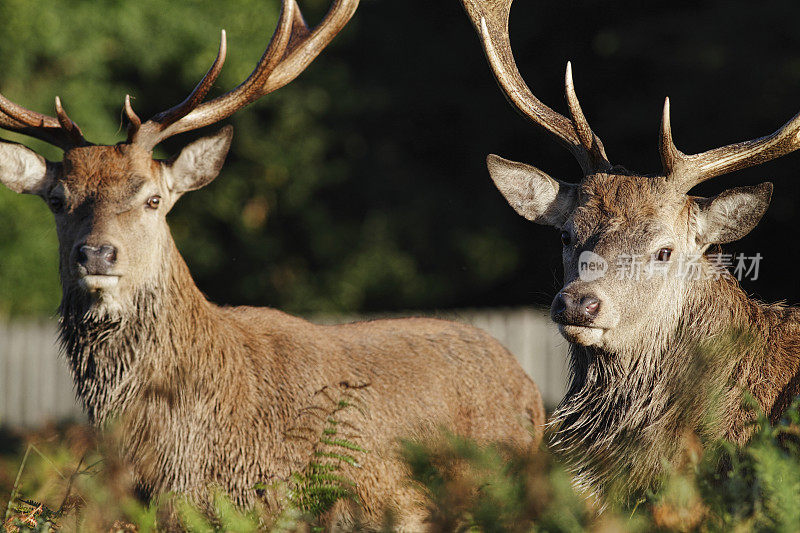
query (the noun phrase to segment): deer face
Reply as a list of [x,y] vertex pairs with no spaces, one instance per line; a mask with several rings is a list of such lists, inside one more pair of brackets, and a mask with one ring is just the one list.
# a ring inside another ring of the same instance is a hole
[[76,290],[92,295],[94,307],[107,310],[124,308],[127,295],[144,285],[159,283],[158,275],[165,271],[173,248],[164,216],[183,193],[202,187],[214,179],[221,168],[230,145],[233,128],[225,127],[217,134],[192,143],[172,162],[153,161],[151,154],[154,147],[169,137],[219,122],[243,107],[282,87],[297,77],[346,25],[358,6],[359,0],[336,0],[321,23],[313,29],[307,26],[295,0],[283,0],[277,28],[262,57],[248,78],[234,89],[209,101],[203,101],[220,73],[227,53],[226,32],[222,30],[219,51],[210,69],[184,101],[144,122],[133,110],[130,95],[126,96],[123,110],[128,123],[126,142],[113,146],[96,146],[86,141],[81,130],[67,115],[59,97],[55,98],[56,117],[29,110],[0,95],[0,128],[37,138],[64,149],[63,162],[51,163],[23,146],[0,141],[0,182],[16,192],[40,195],[48,204],[55,216],[60,244],[61,274],[65,297]]
[[125,289],[153,282],[161,269],[157,267],[167,253],[168,232],[163,214],[168,208],[170,193],[160,176],[159,164],[134,146],[113,146],[75,148],[67,152],[52,181],[44,192],[44,198],[54,214],[59,240],[60,265],[62,284],[65,290],[79,288],[99,296],[102,301],[116,300]]
[[662,180],[633,176],[594,174],[578,190],[575,207],[561,228],[562,254],[564,270],[564,286],[554,299],[551,308],[552,317],[565,337],[580,344],[589,345],[613,343],[615,337],[636,338],[642,322],[652,321],[652,313],[657,312],[661,315],[675,313],[681,300],[682,290],[673,259],[697,251],[688,236],[686,204],[668,194]]
[[57,163],[48,162],[23,146],[7,143],[0,144],[0,180],[14,191],[39,195],[48,205],[54,214],[59,242],[60,274],[65,294],[77,291],[90,295],[94,305],[110,312],[124,306],[136,291],[159,283],[169,262],[172,240],[166,220],[167,213],[183,193],[203,186],[215,178],[223,163],[231,142],[232,128],[226,127],[216,135],[201,139],[186,147],[176,160],[168,162],[154,160],[149,151],[134,144],[77,147],[66,151],[63,160]]
[[551,314],[563,335],[573,343],[619,351],[631,347],[639,341],[651,339],[668,324],[675,324],[683,303],[693,284],[704,276],[713,275],[713,266],[702,256],[710,245],[730,242],[746,235],[757,223],[767,208],[772,189],[771,184],[729,190],[711,199],[691,197],[675,188],[667,178],[599,172],[588,176],[579,184],[567,184],[553,179],[533,167],[489,156],[489,168],[495,183],[518,213],[533,221],[554,226],[561,230],[564,285],[552,302]]
[[[663,339],[673,325],[693,279],[677,276],[676,260],[697,258],[703,271],[711,267],[702,255],[711,244],[731,242],[747,234],[757,223],[767,208],[772,188],[771,184],[732,189],[708,199],[686,195],[696,184],[733,171],[757,165],[800,148],[800,113],[771,135],[687,156],[675,147],[671,133],[669,99],[664,100],[659,146],[664,173],[655,177],[633,175],[610,164],[603,143],[588,124],[575,92],[571,66],[568,62],[564,81],[569,117],[560,114],[537,99],[521,76],[514,60],[509,37],[509,19],[512,0],[461,0],[479,36],[491,68],[509,101],[534,123],[542,127],[571,152],[584,171],[581,184],[568,184],[551,178],[534,167],[489,155],[487,163],[495,184],[518,213],[535,222],[552,225],[562,230],[565,285],[552,302],[552,316],[568,340],[582,345],[634,350],[654,338]],[[659,276],[619,275],[611,271],[597,272],[597,264],[625,268],[625,260]],[[594,269],[580,270],[594,261]]]

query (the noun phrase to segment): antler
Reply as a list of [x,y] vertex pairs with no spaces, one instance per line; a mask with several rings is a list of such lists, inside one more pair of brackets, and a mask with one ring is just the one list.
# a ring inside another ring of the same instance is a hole
[[593,133],[581,110],[573,85],[571,67],[568,62],[565,80],[567,98],[571,119],[567,118],[551,109],[536,98],[524,81],[516,65],[511,48],[508,25],[512,0],[461,0],[464,7],[479,35],[489,63],[499,84],[510,101],[531,120],[552,134],[567,147],[580,164],[585,174],[611,169],[601,140]]
[[156,115],[143,124],[130,106],[130,98],[126,97],[125,112],[130,124],[128,138],[129,142],[151,149],[165,139],[176,134],[196,129],[221,121],[243,107],[289,83],[298,76],[344,27],[353,15],[360,0],[335,0],[325,18],[312,32],[305,23],[295,0],[283,0],[281,13],[277,28],[267,48],[257,66],[246,80],[236,88],[222,96],[201,104],[203,99],[218,76],[225,58],[226,46],[225,31],[222,32],[220,48],[215,62],[187,99],[177,106]]
[[31,111],[9,100],[0,93],[0,128],[16,132],[42,140],[65,150],[75,147],[89,144],[84,139],[80,129],[67,115],[63,108],[59,97],[55,97],[55,103],[57,118]]
[[[225,119],[241,108],[289,83],[301,73],[346,25],[358,7],[359,0],[335,0],[325,18],[312,32],[305,23],[295,0],[283,0],[278,26],[266,50],[256,68],[244,82],[230,92],[206,103],[201,103],[220,73],[226,54],[226,33],[222,31],[219,52],[212,66],[190,95],[181,103],[154,116],[144,124],[131,107],[130,95],[126,95],[124,109],[128,122],[128,142],[137,144],[150,150],[165,139],[177,134],[209,125]],[[17,132],[40,139],[66,150],[90,144],[84,138],[79,127],[68,117],[56,96],[56,117],[40,114],[15,104],[0,94],[0,128]]]
[[675,147],[671,132],[669,99],[667,98],[664,105],[660,138],[659,142],[664,174],[682,191],[687,192],[696,185],[716,176],[757,165],[792,152],[800,147],[800,113],[771,135],[752,140],[729,145],[693,155],[685,155]]

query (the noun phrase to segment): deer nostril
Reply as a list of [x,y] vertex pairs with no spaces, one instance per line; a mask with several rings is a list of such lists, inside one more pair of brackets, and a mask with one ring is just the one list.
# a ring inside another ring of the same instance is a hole
[[105,245],[100,248],[99,254],[107,263],[112,264],[116,263],[117,256],[117,252],[115,247],[109,245]]
[[588,296],[581,299],[581,305],[585,313],[586,314],[593,317],[596,316],[599,311],[600,303],[599,299],[594,297]]
[[559,292],[554,299],[551,307],[551,311],[552,315],[559,315],[564,313],[567,307],[567,303],[563,294]]
[[85,246],[81,246],[78,251],[76,259],[79,264],[85,266],[88,261],[88,252],[91,247]]
[[106,244],[98,247],[87,245],[81,245],[76,254],[76,262],[86,269],[86,273],[90,275],[108,275],[117,262],[117,249],[111,245]]

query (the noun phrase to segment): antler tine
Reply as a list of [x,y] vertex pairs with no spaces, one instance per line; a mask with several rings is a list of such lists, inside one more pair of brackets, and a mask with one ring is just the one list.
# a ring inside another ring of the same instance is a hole
[[572,71],[571,62],[567,61],[565,80],[565,91],[572,120],[579,140],[591,159],[593,167],[598,170],[607,170],[611,168],[602,143],[598,137],[594,134],[583,113],[575,92]]
[[[263,96],[284,86],[296,78],[319,54],[346,25],[354,14],[359,4],[359,0],[335,0],[322,22],[312,32],[305,23],[299,8],[295,8],[295,16],[292,27],[292,37],[290,41],[285,59],[279,63],[265,85],[261,88],[260,95]],[[295,5],[295,0],[288,0]]]
[[39,139],[65,150],[70,148],[71,144],[62,133],[60,126],[56,127],[32,127],[27,125],[12,118],[0,110],[0,128],[18,133]]
[[[510,8],[513,0],[461,0],[480,38],[488,61],[499,84],[512,104],[532,121],[552,134],[574,155],[586,175],[609,166],[600,142],[596,137],[596,148],[588,149],[579,137],[580,129],[585,126],[591,132],[583,117],[583,124],[578,124],[551,109],[535,97],[523,79],[517,67],[510,44],[509,29]],[[603,155],[599,162],[593,153]],[[588,145],[595,147],[594,141]],[[582,113],[577,114],[582,117]]]
[[220,74],[226,58],[227,50],[227,44],[226,33],[224,28],[221,32],[219,49],[215,61],[201,80],[186,99],[179,104],[154,116],[142,125],[141,120],[133,111],[129,95],[126,95],[124,109],[129,121],[128,141],[143,144],[153,143],[150,149],[163,139],[160,135],[168,127],[187,115],[201,103]]
[[74,122],[70,120],[64,111],[59,98],[56,96],[56,111],[59,118],[56,118],[29,110],[9,100],[0,93],[0,128],[15,132],[42,140],[66,151],[74,147],[89,144],[83,137],[80,130]]
[[12,119],[28,127],[35,128],[41,127],[52,128],[60,128],[60,124],[56,118],[29,110],[9,100],[0,94],[0,111]]
[[672,139],[669,115],[669,99],[665,103],[660,144],[665,175],[682,191],[687,192],[694,186],[717,176],[757,165],[792,152],[800,148],[800,112],[782,127],[770,135],[756,139],[716,148],[699,154],[687,155],[676,149]]
[[123,109],[128,122],[127,135],[128,133],[128,143],[132,142],[135,135],[139,130],[142,124],[141,119],[135,112],[132,107],[130,94],[126,94]]
[[[352,17],[360,0],[335,0],[325,18],[312,32],[305,23],[295,0],[283,0],[281,13],[277,28],[264,54],[256,67],[247,79],[232,91],[196,107],[185,116],[167,125],[158,128],[158,132],[135,136],[133,142],[144,144],[151,148],[168,137],[215,123],[228,117],[243,107],[289,83],[303,71],[343,28]],[[149,130],[151,122],[161,124],[158,115],[140,127],[140,133]]]
[[72,140],[75,146],[79,146],[85,142],[81,131],[75,122],[71,120],[63,108],[61,101],[59,96],[55,96],[55,106],[57,119],[60,125],[62,130],[66,132]]
[[659,140],[659,150],[665,175],[669,176],[674,173],[681,160],[685,155],[680,152],[676,147],[673,141],[670,117],[670,104],[668,96],[665,100],[662,114],[661,129]]

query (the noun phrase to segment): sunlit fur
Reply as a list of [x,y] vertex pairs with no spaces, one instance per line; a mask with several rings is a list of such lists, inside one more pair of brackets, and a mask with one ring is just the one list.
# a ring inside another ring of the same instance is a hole
[[[363,508],[344,501],[334,510],[330,520],[341,524],[361,520],[377,528],[388,509],[394,509],[401,525],[416,531],[425,513],[423,497],[405,478],[405,468],[397,455],[398,438],[433,438],[441,427],[482,441],[497,440],[532,449],[540,440],[545,417],[539,391],[511,354],[486,333],[470,326],[432,319],[388,320],[322,327],[268,308],[220,307],[205,300],[171,238],[165,215],[182,193],[210,182],[219,170],[230,138],[230,130],[188,145],[174,163],[153,161],[150,154],[132,145],[85,147],[67,152],[62,163],[48,163],[49,182],[32,175],[28,189],[52,204],[52,198],[64,198],[64,207],[55,214],[59,239],[63,293],[61,308],[61,340],[80,398],[94,424],[102,425],[114,419],[124,436],[123,452],[133,467],[143,494],[178,492],[203,500],[210,485],[222,486],[240,505],[249,506],[261,497],[255,486],[285,481],[315,460],[313,448],[341,397],[355,404],[337,415],[344,437],[368,451],[356,454],[361,468],[344,465],[342,475],[353,480]],[[118,248],[118,283],[110,290],[84,291],[75,264],[75,248],[85,241],[95,246],[110,242]],[[20,146],[8,148],[14,168],[37,168],[35,155]],[[163,196],[159,209],[147,208],[147,198],[154,193]],[[200,176],[192,177],[186,168],[195,168]]]
[[[800,389],[797,382],[800,365],[800,315],[797,310],[778,305],[765,305],[748,298],[733,277],[703,257],[697,279],[678,278],[676,271],[678,256],[705,252],[709,245],[698,237],[711,222],[704,219],[696,199],[674,191],[663,177],[600,174],[586,177],[565,228],[575,235],[575,244],[564,249],[565,287],[600,295],[603,302],[597,323],[607,328],[599,342],[589,346],[573,342],[570,347],[570,383],[568,391],[549,423],[551,446],[571,465],[580,488],[605,495],[630,496],[655,486],[664,470],[684,448],[684,437],[691,432],[705,439],[725,437],[741,445],[748,439],[752,413],[741,405],[743,390],[752,395],[774,421]],[[652,254],[667,244],[675,249],[667,276],[637,279],[617,279],[612,268],[620,254]],[[613,265],[607,276],[599,280],[584,283],[578,278],[577,256],[581,250],[592,250]],[[761,211],[753,197],[752,213],[739,214],[744,233],[757,223]]]

